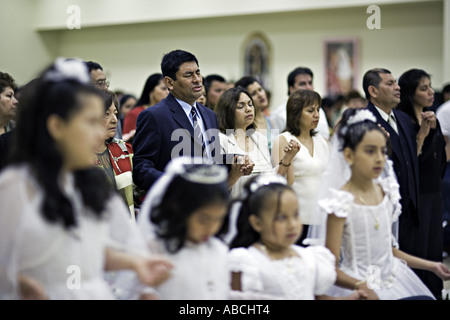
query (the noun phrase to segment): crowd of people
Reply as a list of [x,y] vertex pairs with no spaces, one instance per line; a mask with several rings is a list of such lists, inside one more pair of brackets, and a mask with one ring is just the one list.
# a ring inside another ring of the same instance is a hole
[[308,67],[296,67],[287,77],[288,99],[280,105],[271,107],[270,94],[258,78],[247,75],[232,83],[216,73],[203,77],[196,55],[183,50],[173,50],[162,57],[161,70],[148,76],[139,98],[127,93],[112,91],[102,66],[98,62],[59,58],[28,83],[18,88],[11,74],[0,72],[0,296],[4,299],[160,299],[174,300],[233,299],[307,300],[322,299],[356,300],[442,299],[443,281],[450,280],[450,271],[443,262],[443,257],[450,252],[450,95],[448,86],[442,90],[442,104],[436,102],[430,74],[420,69],[407,70],[397,78],[387,69],[377,68],[366,71],[362,83],[365,98],[355,89],[335,98],[323,97],[314,90],[314,74]]

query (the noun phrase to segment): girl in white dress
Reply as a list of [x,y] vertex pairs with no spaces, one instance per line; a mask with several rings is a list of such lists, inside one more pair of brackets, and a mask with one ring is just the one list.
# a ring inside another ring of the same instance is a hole
[[323,196],[320,196],[319,204],[325,219],[321,234],[326,238],[325,245],[334,253],[337,262],[336,267],[337,276],[336,285],[327,293],[331,295],[341,295],[356,289],[363,290],[369,299],[391,300],[396,299],[433,299],[433,295],[410,268],[424,269],[434,273],[444,280],[450,279],[450,271],[443,263],[424,260],[405,253],[400,250],[392,233],[394,224],[401,213],[399,187],[392,169],[392,163],[386,158],[387,146],[385,133],[375,123],[376,119],[370,111],[349,109],[344,112],[338,131],[332,139],[332,155],[329,167],[324,175]]
[[[238,221],[238,233],[229,245],[232,249],[229,253],[229,266],[232,277],[232,299],[271,299],[294,300],[312,300],[324,294],[333,284],[336,278],[336,274],[334,266],[335,258],[329,250],[323,247],[302,247],[295,244],[301,233],[302,225],[298,214],[299,209],[297,197],[290,186],[286,185],[285,179],[280,176],[258,176],[253,178],[246,184]],[[359,299],[359,292],[351,293],[350,298]]]
[[135,236],[136,253],[116,249],[114,245],[121,245],[121,238],[114,232],[120,224],[121,234],[136,235],[127,216],[128,212],[121,199],[109,186],[103,171],[93,167],[94,147],[104,135],[101,124],[104,112],[100,93],[91,86],[88,71],[83,62],[76,60],[65,60],[60,58],[23,92],[15,134],[15,141],[11,166],[4,169],[0,178],[0,202],[3,206],[0,215],[0,299],[114,299],[113,292],[104,279],[105,270],[131,270],[137,274],[141,282],[147,285],[157,284],[167,278],[170,265],[166,260],[150,259],[148,251],[140,251],[139,237]]
[[149,191],[137,221],[139,227],[142,232],[151,251],[166,256],[174,266],[169,279],[162,284],[154,288],[154,294],[164,300],[221,300],[228,299],[230,278],[227,267],[226,260],[228,249],[225,243],[217,237],[226,219],[228,198],[227,171],[224,166],[203,164],[201,159],[185,157],[180,157],[172,160],[167,167],[164,174]]
[[[229,183],[231,187],[231,196],[234,200],[241,195],[244,185],[251,176],[260,175],[270,175],[279,174],[284,175],[287,169],[287,165],[272,165],[271,160],[267,137],[256,129],[255,118],[255,109],[253,101],[249,93],[243,88],[239,86],[223,92],[216,106],[215,110],[217,117],[220,131],[219,135],[222,154],[240,155],[248,160],[252,166],[252,170],[247,174],[241,171],[232,169],[230,175]],[[283,146],[283,164],[290,163],[295,154],[299,149],[298,143],[294,141],[290,141]]]
[[[306,90],[297,90],[290,95],[286,108],[287,116],[286,130],[275,139],[272,154],[272,165],[278,165],[276,164],[287,166],[286,177],[288,184],[292,186],[297,195],[300,209],[300,216],[304,226],[303,233],[298,242],[301,246],[303,240],[306,236],[309,226],[317,222],[314,215],[320,183],[320,178],[328,163],[329,153],[329,146],[328,141],[315,131],[319,122],[319,111],[321,104],[321,97],[317,92]],[[288,145],[290,141],[294,141],[299,144],[300,149],[291,162],[286,162],[282,158],[284,155],[284,148]]]

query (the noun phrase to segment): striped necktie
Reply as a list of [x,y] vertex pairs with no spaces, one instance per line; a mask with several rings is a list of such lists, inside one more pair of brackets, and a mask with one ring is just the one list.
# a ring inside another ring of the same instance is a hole
[[197,112],[195,107],[193,107],[192,106],[191,113],[193,120],[194,136],[194,140],[199,143],[202,147],[202,153],[204,156],[205,150],[205,144],[199,122],[198,121],[198,117]]
[[393,128],[396,133],[398,134],[398,130],[395,117],[394,117],[393,113],[391,113],[388,118],[388,121],[387,121],[389,125]]

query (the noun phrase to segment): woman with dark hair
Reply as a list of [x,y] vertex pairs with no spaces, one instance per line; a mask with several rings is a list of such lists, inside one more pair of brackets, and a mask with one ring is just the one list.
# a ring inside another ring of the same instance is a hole
[[145,84],[140,97],[136,103],[135,107],[126,115],[124,119],[123,131],[123,138],[125,141],[132,142],[135,134],[136,128],[136,124],[137,118],[140,112],[158,103],[165,98],[166,98],[169,93],[168,89],[164,82],[162,74],[158,73],[154,73],[148,77]]
[[0,72],[0,135],[8,132],[12,130],[14,126],[14,120],[16,116],[17,110],[17,106],[18,102],[15,97],[15,93],[16,87],[15,80],[7,73]]
[[[416,131],[419,166],[419,236],[410,240],[416,242],[412,247],[418,250],[411,253],[420,257],[437,261],[442,261],[443,247],[444,242],[442,225],[443,219],[442,182],[446,164],[445,141],[438,121],[433,111],[429,110],[434,100],[434,91],[431,86],[430,75],[423,70],[417,69],[410,69],[401,75],[398,82],[401,88],[401,101],[397,108],[409,115]],[[435,275],[419,270],[414,270],[430,289],[436,297],[440,297],[444,282]]]
[[164,173],[151,188],[144,202],[141,213],[138,218],[138,226],[152,251],[167,256],[174,265],[169,280],[155,289],[160,298],[166,300],[224,300],[228,299],[229,287],[229,276],[226,260],[228,248],[219,238],[226,231],[228,199],[227,171],[224,166],[213,164],[202,164],[201,158],[183,157],[174,158],[167,166]]
[[269,152],[271,152],[273,139],[272,132],[272,124],[266,110],[270,109],[269,108],[269,100],[266,91],[256,78],[250,76],[246,76],[237,81],[235,84],[236,87],[239,86],[243,87],[249,93],[255,104],[255,123],[257,127],[259,132],[266,135],[268,142]]
[[15,119],[17,111],[18,101],[15,95],[16,93],[16,85],[14,79],[7,73],[0,72],[0,170],[4,168],[8,164],[10,151],[12,143],[12,139],[13,129],[15,125]]
[[132,94],[125,94],[121,95],[119,100],[119,98],[116,91],[116,96],[118,97],[119,103],[119,109],[118,120],[119,124],[116,130],[116,137],[122,139],[123,132],[124,120],[125,116],[131,111],[136,104],[137,100]]
[[239,86],[234,88],[229,89],[222,94],[216,106],[215,111],[217,116],[220,133],[221,154],[236,154],[242,157],[248,157],[254,164],[251,174],[244,177],[241,171],[231,172],[230,182],[232,198],[240,196],[242,191],[242,187],[251,175],[285,173],[292,159],[298,150],[299,146],[295,142],[291,141],[284,146],[283,153],[280,163],[272,166],[267,138],[256,130],[255,117],[255,108],[250,94],[243,88]]
[[299,240],[299,245],[304,240],[308,231],[309,225],[314,224],[314,214],[321,175],[327,166],[329,154],[329,146],[328,141],[316,132],[320,116],[319,111],[321,104],[321,97],[317,92],[308,90],[299,89],[291,94],[288,100],[286,108],[287,114],[286,130],[275,139],[272,154],[272,163],[277,165],[284,153],[283,150],[290,141],[296,141],[300,146],[300,150],[295,156],[285,175],[289,185],[291,185],[297,194],[300,208],[300,215],[303,225],[304,223],[303,233]]
[[114,249],[112,243],[121,244],[123,238],[132,238],[138,241],[136,230],[126,219],[127,210],[119,196],[115,194],[103,172],[93,166],[94,150],[104,138],[104,129],[101,124],[104,113],[102,94],[92,86],[86,66],[79,60],[58,58],[55,63],[42,73],[37,82],[25,90],[21,96],[21,105],[18,116],[11,166],[5,169],[0,176],[0,200],[2,207],[0,214],[0,298],[5,299],[19,299],[31,291],[39,298],[62,299],[114,299],[113,292],[104,279],[104,270],[132,269],[144,284],[152,285],[168,278],[168,270],[154,271],[156,267],[170,267],[166,260],[150,259],[143,243],[136,242],[135,253]]
[[105,140],[100,143],[96,150],[96,154],[97,158],[95,163],[105,170],[114,189],[118,190],[129,210],[131,219],[135,221],[134,191],[136,188],[133,182],[132,173],[133,163],[132,165],[133,150],[131,144],[122,140],[115,138],[115,132],[118,121],[118,102],[113,91],[106,90],[102,92],[104,100],[104,106],[105,114],[103,120],[103,124],[106,133]]

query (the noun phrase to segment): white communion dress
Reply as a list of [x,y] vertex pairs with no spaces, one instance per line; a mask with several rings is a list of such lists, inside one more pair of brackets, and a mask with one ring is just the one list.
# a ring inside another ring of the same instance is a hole
[[261,299],[276,300],[314,300],[316,295],[323,295],[334,283],[336,278],[335,265],[335,259],[332,253],[326,248],[320,246],[302,247],[295,245],[291,246],[298,255],[278,260],[272,260],[263,252],[254,246],[246,248],[238,248],[232,249],[229,253],[229,268],[230,272],[241,273],[241,291],[233,290],[230,296],[232,299],[255,300]]
[[158,286],[153,288],[156,295],[163,300],[225,300],[229,298],[230,284],[230,275],[228,271],[226,263],[228,248],[222,241],[215,237],[211,237],[207,241],[200,243],[196,243],[186,240],[183,247],[175,253],[169,252],[166,248],[163,240],[159,238],[155,232],[155,227],[142,216],[138,220],[138,224],[143,234],[152,253],[166,257],[173,265],[169,279]]
[[[392,233],[392,226],[398,219],[402,209],[398,206],[399,196],[395,191],[399,184],[390,177],[378,180],[385,194],[382,202],[377,205],[362,205],[354,203],[354,196],[348,192],[331,188],[329,197],[319,200],[319,207],[327,214],[333,214],[338,217],[346,219],[344,227],[341,249],[341,259],[339,269],[354,278],[367,281],[369,288],[373,289],[381,300],[393,300],[422,295],[433,297],[432,294],[405,262],[395,257],[391,248],[398,245]],[[341,296],[350,294],[351,290],[342,288],[335,285],[326,293],[331,296]]]
[[91,210],[83,205],[81,194],[74,188],[74,177],[72,173],[66,173],[61,176],[60,183],[61,187],[73,206],[77,226],[67,231],[62,224],[48,222],[41,213],[41,206],[44,195],[43,191],[33,177],[29,168],[24,166],[6,168],[0,177],[0,201],[1,205],[0,216],[0,299],[20,299],[17,278],[19,274],[39,282],[43,287],[48,298],[59,300],[74,300],[115,299],[113,292],[104,278],[105,252],[106,246],[111,243],[109,217],[115,216],[119,218],[118,222],[122,224],[122,229],[126,227],[127,219],[122,217],[130,216],[120,197],[115,196],[108,200],[105,215],[100,219],[86,211]]

